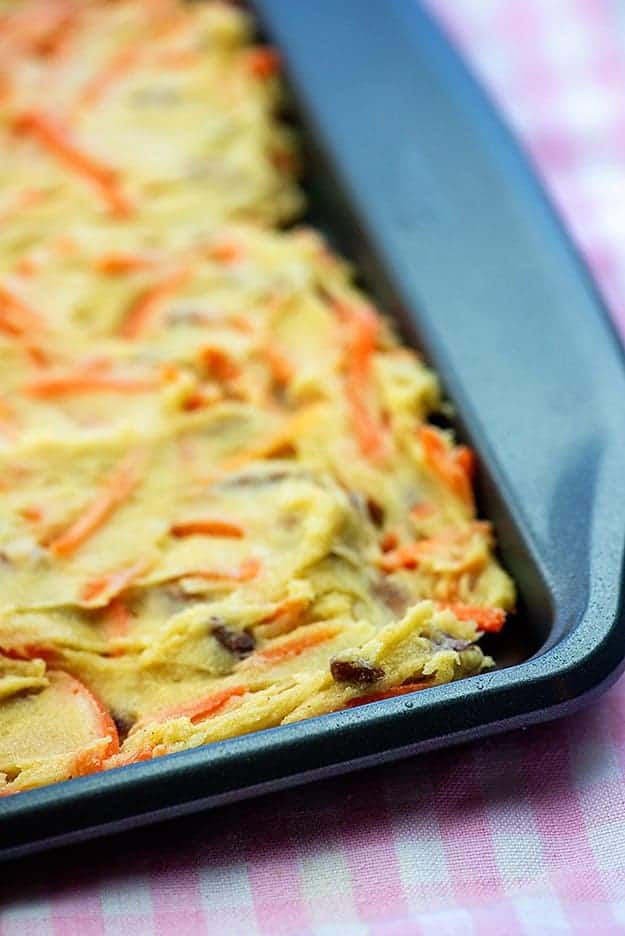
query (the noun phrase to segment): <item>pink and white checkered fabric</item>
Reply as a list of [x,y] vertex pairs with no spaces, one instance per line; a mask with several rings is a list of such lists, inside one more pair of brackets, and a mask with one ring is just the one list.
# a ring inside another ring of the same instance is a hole
[[[101,934],[191,936],[203,933],[228,936],[313,936],[496,936],[625,933],[625,680],[591,709],[575,718],[248,803],[181,822],[23,863],[2,873],[5,909],[0,922],[1,936],[95,936]],[[430,5],[464,48],[524,141],[599,282],[625,339],[625,9],[615,0],[430,0]]]

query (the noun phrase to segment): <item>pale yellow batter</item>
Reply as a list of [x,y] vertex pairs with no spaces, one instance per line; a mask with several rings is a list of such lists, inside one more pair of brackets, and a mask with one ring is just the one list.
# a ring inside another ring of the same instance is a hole
[[426,420],[442,406],[435,374],[401,344],[353,282],[350,268],[309,228],[280,230],[302,207],[293,139],[277,118],[280,102],[276,52],[253,45],[248,20],[240,10],[219,2],[28,0],[0,4],[0,523],[0,793],[10,793],[445,682],[493,665],[476,644],[483,631],[498,631],[514,604],[514,586],[494,559],[490,524],[476,519],[472,490],[473,454]]

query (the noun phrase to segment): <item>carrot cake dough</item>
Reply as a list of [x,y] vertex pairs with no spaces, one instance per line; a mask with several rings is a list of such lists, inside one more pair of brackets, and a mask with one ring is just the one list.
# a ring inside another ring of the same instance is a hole
[[278,120],[281,95],[276,52],[253,44],[251,24],[240,9],[217,1],[187,5],[169,0],[28,0],[0,3],[0,593],[0,794],[8,794],[458,679],[492,665],[477,643],[484,632],[499,632],[515,599],[513,584],[493,556],[493,530],[476,516],[472,486],[474,454],[427,420],[443,406],[435,374],[396,338],[390,325],[354,285],[352,271],[312,229],[289,226],[302,208],[293,135]]

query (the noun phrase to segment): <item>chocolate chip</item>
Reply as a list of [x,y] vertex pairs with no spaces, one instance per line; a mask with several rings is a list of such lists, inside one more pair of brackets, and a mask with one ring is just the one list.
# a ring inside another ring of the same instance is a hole
[[381,527],[384,522],[384,509],[377,501],[372,498],[367,498],[366,504],[369,517],[372,523],[377,527]]
[[210,631],[219,644],[235,656],[241,659],[247,656],[253,652],[255,648],[255,638],[249,633],[245,631],[240,631],[229,628],[224,624],[220,622],[215,622],[216,619],[210,619],[214,623]]
[[384,677],[384,671],[379,667],[373,665],[365,659],[359,658],[355,658],[352,660],[344,660],[336,659],[332,661],[330,665],[331,673],[336,682],[358,685],[363,685],[370,684]]
[[112,712],[111,715],[117,729],[120,741],[123,741],[128,735],[136,719],[133,718],[127,714]]

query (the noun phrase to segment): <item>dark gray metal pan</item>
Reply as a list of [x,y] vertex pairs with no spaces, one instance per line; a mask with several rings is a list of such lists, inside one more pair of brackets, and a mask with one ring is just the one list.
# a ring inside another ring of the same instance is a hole
[[479,453],[481,511],[496,524],[503,562],[520,585],[520,614],[492,649],[507,666],[460,682],[267,731],[0,800],[0,856],[6,858],[166,818],[570,712],[605,689],[622,670],[625,652],[621,585],[625,523],[625,373],[620,349],[595,289],[517,147],[450,47],[414,0],[258,0],[255,4],[269,38],[281,48],[306,140],[313,216],[360,266],[367,286],[437,369],[458,413],[457,429]]

